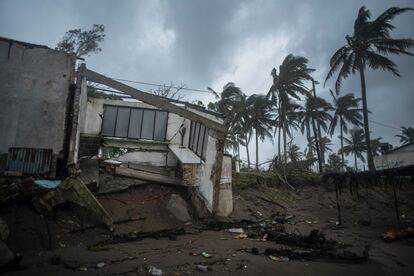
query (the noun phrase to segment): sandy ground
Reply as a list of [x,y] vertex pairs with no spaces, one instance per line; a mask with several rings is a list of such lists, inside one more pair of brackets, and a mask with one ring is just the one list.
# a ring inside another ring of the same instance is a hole
[[[414,241],[408,239],[386,244],[380,237],[388,228],[397,226],[392,193],[392,189],[379,186],[366,189],[362,186],[351,195],[347,188],[343,187],[341,198],[342,215],[344,224],[340,227],[336,226],[337,216],[335,194],[333,190],[323,186],[300,187],[298,192],[292,192],[285,189],[245,189],[234,193],[235,212],[230,219],[231,221],[262,219],[280,211],[293,216],[290,223],[283,224],[287,232],[307,234],[313,229],[318,229],[324,232],[327,237],[351,245],[349,250],[361,255],[366,244],[370,245],[369,259],[365,262],[357,264],[322,260],[316,261],[293,260],[287,261],[274,261],[262,252],[267,248],[276,248],[285,247],[274,242],[255,239],[235,239],[236,234],[224,231],[201,230],[206,228],[204,221],[193,220],[191,224],[179,221],[165,209],[165,203],[171,193],[182,193],[173,189],[154,185],[131,188],[121,193],[104,195],[100,197],[102,203],[118,221],[133,219],[133,221],[118,224],[115,232],[111,233],[102,227],[89,228],[95,223],[87,213],[75,206],[65,206],[56,213],[54,220],[40,216],[34,212],[29,204],[20,204],[1,209],[0,215],[8,222],[11,232],[8,242],[9,247],[23,256],[22,264],[26,269],[6,273],[12,275],[146,275],[150,265],[162,269],[165,275],[333,275],[414,275]],[[414,219],[414,188],[410,186],[399,187],[400,212],[403,216],[401,227],[412,226],[411,219]],[[185,235],[166,234],[162,237],[138,239],[136,234],[148,231],[156,231],[171,228],[185,230]],[[196,265],[206,265],[210,270],[206,272],[196,271]],[[269,192],[271,198],[275,193],[278,204],[273,204],[269,198]],[[202,251],[211,254],[210,258],[202,257]],[[257,248],[259,255],[252,254],[252,248]],[[105,264],[100,269],[96,266],[100,263]],[[284,205],[287,209],[282,209],[280,205]]]

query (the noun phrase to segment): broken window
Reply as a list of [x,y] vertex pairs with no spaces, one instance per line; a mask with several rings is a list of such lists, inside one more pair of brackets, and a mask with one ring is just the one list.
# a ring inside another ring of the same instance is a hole
[[102,127],[102,135],[104,136],[125,138],[142,139],[162,141],[165,141],[166,137],[167,124],[168,120],[168,112],[152,109],[137,108],[116,106],[104,105],[104,113]]
[[189,148],[198,156],[204,160],[205,160],[206,156],[207,143],[208,139],[208,128],[203,125],[203,124],[196,122],[191,121],[190,137],[189,142]]

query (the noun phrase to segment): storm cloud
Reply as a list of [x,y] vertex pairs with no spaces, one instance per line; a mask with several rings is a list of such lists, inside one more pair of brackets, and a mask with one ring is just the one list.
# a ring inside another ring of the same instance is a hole
[[[363,5],[367,6],[375,17],[391,6],[414,7],[412,1],[267,1],[71,1],[57,0],[43,1],[0,0],[0,36],[54,47],[67,30],[76,28],[89,29],[95,22],[106,26],[106,38],[102,46],[102,52],[87,57],[87,67],[112,77],[158,83],[183,83],[189,87],[203,89],[209,86],[219,92],[227,82],[235,82],[246,94],[267,93],[271,83],[270,70],[278,67],[286,55],[290,53],[307,57],[310,62],[310,67],[315,68],[314,78],[323,83],[329,67],[329,59],[336,49],[345,44],[345,35],[352,33],[353,24],[359,8]],[[414,126],[413,106],[414,102],[414,57],[393,57],[403,77],[397,77],[385,72],[368,70],[367,75],[368,98],[371,120],[388,126],[371,123],[372,137],[382,136],[383,140],[397,145],[398,141],[394,136],[400,126]],[[414,11],[398,16],[393,22],[397,28],[393,33],[394,37],[414,37]],[[353,76],[344,81],[342,91],[360,95],[359,77]],[[260,163],[276,154],[276,145],[266,140],[261,146]],[[184,92],[188,101],[201,100],[206,103],[215,99],[209,93]],[[322,84],[317,86],[318,95],[330,100],[328,88],[334,86],[331,80],[324,88]],[[304,138],[297,133],[293,140],[304,149]],[[136,86],[147,91],[147,86]]]

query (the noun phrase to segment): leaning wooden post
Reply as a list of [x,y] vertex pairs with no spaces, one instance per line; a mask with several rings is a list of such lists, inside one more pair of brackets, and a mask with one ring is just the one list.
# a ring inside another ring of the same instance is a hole
[[396,182],[393,177],[391,179],[393,188],[394,200],[395,209],[396,213],[397,223],[400,223],[400,218],[399,213],[398,202],[396,190],[395,183]]
[[334,176],[334,180],[336,196],[337,209],[338,215],[338,221],[339,225],[342,225],[341,208],[340,207],[339,198],[338,185],[338,181],[337,176]]

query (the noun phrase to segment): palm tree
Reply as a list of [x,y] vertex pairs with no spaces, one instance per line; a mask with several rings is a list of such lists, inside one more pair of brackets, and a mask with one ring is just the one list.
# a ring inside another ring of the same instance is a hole
[[[335,112],[332,118],[331,123],[329,127],[329,132],[331,136],[333,135],[337,126],[339,121],[340,134],[341,150],[343,147],[343,133],[347,134],[348,130],[347,123],[350,123],[357,127],[362,126],[362,117],[361,113],[362,109],[359,108],[359,102],[362,100],[359,98],[355,98],[353,94],[349,93],[343,96],[339,97],[335,96],[332,90],[329,90],[333,98],[333,103]],[[344,155],[342,151],[341,157],[343,165],[345,162]]]
[[373,156],[379,156],[381,152],[381,147],[383,143],[381,142],[382,138],[383,137],[379,137],[375,139],[372,139],[371,142],[371,148]]
[[347,145],[343,147],[340,151],[341,155],[343,152],[347,156],[350,154],[354,154],[355,170],[358,170],[357,161],[358,157],[361,161],[365,162],[365,159],[363,155],[367,150],[366,143],[364,143],[364,134],[362,129],[353,129],[351,130],[350,131],[350,138],[348,138],[344,137],[344,141],[345,141]]
[[288,155],[290,162],[294,164],[301,160],[304,155],[300,150],[299,146],[298,146],[290,141],[288,144]]
[[320,148],[320,137],[318,137],[317,124],[325,131],[327,130],[327,121],[331,121],[331,115],[327,112],[332,109],[332,106],[322,98],[313,96],[312,94],[308,93],[304,105],[299,113],[301,120],[301,130],[303,134],[305,127],[313,126],[312,127],[315,139],[316,151],[318,159],[319,169],[320,173],[323,171],[322,160],[322,152]]
[[246,99],[246,109],[248,110],[249,118],[252,127],[255,131],[256,153],[256,170],[260,169],[259,168],[259,155],[258,142],[260,138],[263,141],[266,138],[272,138],[271,129],[272,131],[273,115],[271,112],[271,105],[267,98],[263,95],[253,94]]
[[[300,100],[299,95],[303,95],[307,93],[307,89],[303,81],[311,79],[310,73],[315,70],[307,67],[308,61],[306,58],[289,54],[279,67],[279,74],[277,74],[277,70],[273,67],[271,74],[273,78],[273,83],[267,95],[273,106],[278,112],[278,124],[279,132],[283,131],[284,143],[284,163],[286,164],[287,159],[286,138],[288,122],[287,124],[287,120],[290,97]],[[280,153],[278,160],[281,160]]]
[[[323,160],[325,160],[325,154],[328,152],[332,152],[332,148],[329,146],[333,145],[331,139],[329,137],[325,136],[321,137],[319,142],[321,151],[322,159]],[[319,134],[319,129],[318,132]]]
[[412,127],[401,127],[401,135],[396,135],[396,137],[400,138],[400,143],[403,145],[414,142],[414,128]]
[[370,21],[371,16],[369,10],[363,6],[360,9],[354,24],[354,31],[352,36],[348,35],[346,37],[347,44],[337,50],[330,60],[330,70],[326,78],[325,82],[335,74],[339,70],[335,86],[337,94],[341,85],[342,79],[346,79],[351,73],[354,74],[359,71],[360,76],[362,100],[363,104],[363,112],[365,140],[367,147],[368,166],[370,171],[375,171],[373,160],[370,141],[366,88],[365,73],[366,66],[373,69],[380,69],[392,72],[395,76],[400,76],[395,63],[385,56],[389,54],[404,54],[413,56],[414,55],[406,50],[414,46],[414,40],[410,39],[393,39],[390,33],[395,27],[390,23],[397,15],[413,9],[409,8],[403,8],[393,7],[388,9],[374,20]]
[[244,130],[243,119],[245,107],[244,104],[246,97],[239,87],[237,87],[234,83],[230,82],[223,87],[223,90],[220,95],[212,89],[208,87],[208,91],[209,89],[219,100],[215,103],[209,103],[207,108],[214,110],[223,114],[225,118],[225,124],[228,129],[225,144],[225,149],[234,151],[238,157],[238,160],[240,160],[240,144],[244,145],[245,142],[243,130]]

